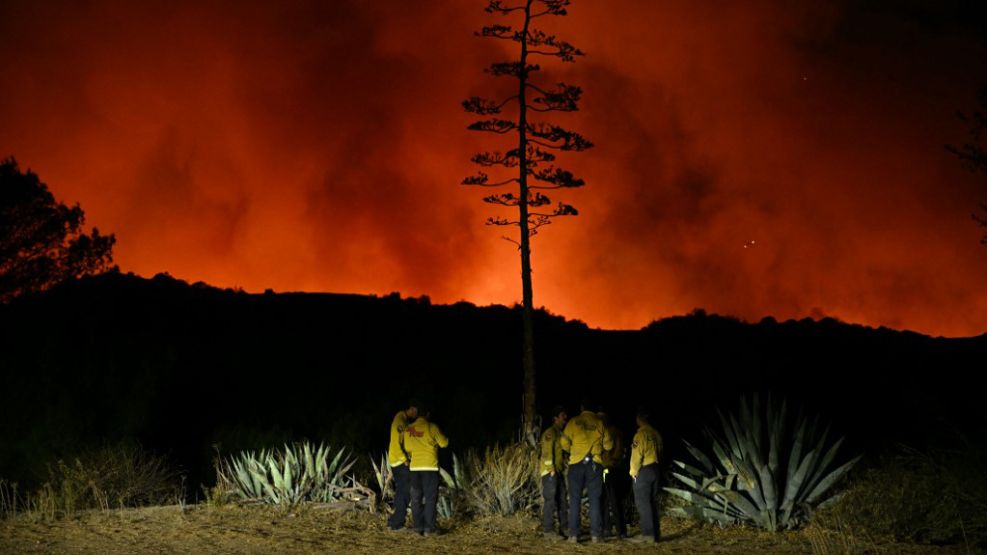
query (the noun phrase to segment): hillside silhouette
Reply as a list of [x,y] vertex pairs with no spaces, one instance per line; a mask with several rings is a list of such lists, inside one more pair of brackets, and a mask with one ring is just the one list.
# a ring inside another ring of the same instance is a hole
[[[39,479],[47,461],[112,442],[133,441],[167,455],[184,469],[192,485],[209,482],[212,456],[304,438],[348,445],[360,453],[384,451],[389,421],[409,396],[424,398],[450,437],[452,452],[514,438],[520,421],[521,308],[469,304],[433,305],[425,298],[302,293],[254,294],[183,282],[161,274],[152,279],[111,273],[70,281],[51,290],[0,306],[0,373],[6,397],[0,405],[0,476],[27,484]],[[673,455],[684,438],[695,437],[716,418],[714,407],[733,408],[741,393],[771,392],[833,423],[835,433],[847,435],[849,450],[882,453],[901,443],[919,447],[956,436],[981,437],[987,418],[978,387],[987,355],[987,335],[962,339],[933,338],[914,333],[844,324],[831,319],[749,323],[696,311],[692,315],[663,319],[637,331],[605,331],[538,310],[535,321],[540,413],[560,403],[574,411],[581,397],[605,404],[618,425],[630,432],[636,406],[649,405]]]

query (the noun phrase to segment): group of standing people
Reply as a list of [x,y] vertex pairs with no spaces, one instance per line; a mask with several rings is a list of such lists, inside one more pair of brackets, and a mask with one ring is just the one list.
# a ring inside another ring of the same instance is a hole
[[[608,422],[605,412],[589,410],[589,403],[583,402],[579,414],[570,420],[562,407],[553,408],[552,423],[543,433],[541,439],[541,467],[543,499],[543,531],[547,538],[566,538],[577,543],[580,530],[580,509],[584,490],[589,502],[591,542],[600,542],[615,526],[617,538],[626,538],[627,532],[623,509],[621,479],[618,473],[624,456],[623,438],[618,428]],[[637,428],[631,447],[629,471],[636,506],[640,519],[640,534],[628,539],[633,542],[657,542],[660,537],[659,515],[657,510],[658,470],[662,449],[662,438],[651,425],[648,410],[641,408],[636,413]],[[555,528],[556,518],[560,528]]]
[[[598,542],[615,526],[617,537],[626,538],[627,530],[624,518],[620,472],[625,453],[623,437],[618,428],[608,423],[605,412],[589,410],[589,403],[583,402],[579,414],[570,420],[563,407],[553,409],[552,423],[541,435],[540,461],[543,499],[543,530],[547,538],[578,542],[580,530],[580,509],[584,490],[589,500],[591,541]],[[449,440],[429,418],[429,412],[420,401],[411,400],[408,408],[398,412],[392,420],[387,462],[392,470],[395,490],[394,511],[388,522],[389,530],[410,531],[427,536],[435,534],[439,479],[438,449],[448,446]],[[658,467],[662,451],[662,438],[649,422],[650,416],[646,410],[638,409],[636,419],[638,428],[631,444],[629,470],[636,507],[640,517],[640,535],[629,539],[635,542],[657,542],[660,536],[659,517],[657,509]],[[409,504],[412,512],[413,528],[404,527]]]
[[404,532],[407,509],[411,505],[414,532],[427,536],[436,533],[436,519],[439,481],[438,448],[448,447],[448,439],[436,425],[429,421],[430,414],[420,401],[412,400],[408,408],[397,413],[391,423],[388,463],[392,470],[395,490],[394,511],[388,522],[389,529]]

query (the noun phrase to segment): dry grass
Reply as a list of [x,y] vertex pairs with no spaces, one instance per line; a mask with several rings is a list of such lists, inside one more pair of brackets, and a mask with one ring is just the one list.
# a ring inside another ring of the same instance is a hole
[[[123,509],[127,507],[175,501],[175,479],[162,460],[132,449],[116,448],[99,451],[50,467],[49,483],[30,495],[17,494],[16,485],[0,482],[0,553],[82,552],[275,553],[343,552],[347,553],[416,552],[439,553],[571,553],[575,546],[542,538],[538,519],[531,514],[529,503],[507,507],[520,512],[512,516],[486,515],[473,506],[471,518],[439,519],[444,534],[432,539],[386,531],[385,514],[337,510],[311,502],[289,511],[267,507],[211,504]],[[809,553],[820,554],[974,553],[987,511],[978,493],[984,491],[984,467],[971,465],[960,457],[909,453],[878,469],[860,473],[839,504],[815,514],[812,524],[796,532],[770,533],[739,526],[721,527],[683,519],[663,518],[663,541],[657,547],[611,542],[600,545],[580,544],[580,552],[730,553]],[[486,507],[503,510],[502,497],[537,495],[528,479],[530,462],[525,450],[508,448],[488,450],[482,457],[474,453],[470,464],[497,480],[469,485],[478,488]],[[952,542],[948,547],[927,546],[931,538]]]
[[860,553],[871,553],[880,554],[890,553],[879,545],[852,535],[845,527],[841,526],[834,530],[824,528],[815,524],[811,524],[802,530],[803,534],[809,541],[814,555],[848,555]]
[[18,493],[18,484],[9,482],[5,480],[0,480],[0,519],[9,518],[16,515],[20,508],[20,497]]
[[[289,514],[271,507],[226,505],[222,506],[197,505],[190,507],[173,506],[84,512],[54,521],[33,521],[22,516],[0,521],[0,553],[212,553],[476,553],[558,554],[575,552],[594,553],[718,553],[725,554],[769,553],[790,554],[814,552],[813,539],[806,533],[767,533],[739,527],[722,529],[677,519],[663,520],[664,541],[656,546],[636,545],[625,542],[608,542],[597,546],[583,542],[579,546],[543,539],[537,518],[492,516],[467,520],[444,520],[439,523],[444,534],[431,538],[386,531],[386,515],[363,512],[330,510],[320,505],[304,505]],[[874,545],[872,553],[963,553],[960,548],[941,549],[897,544]],[[831,550],[816,553],[845,553]]]
[[936,544],[962,544],[971,550],[987,548],[987,498],[983,495],[987,487],[987,457],[982,450],[969,448],[964,450],[921,452],[907,449],[878,468],[872,468],[853,480],[840,501],[831,507],[816,513],[813,519],[817,525],[832,532],[844,533],[865,541],[879,539]]
[[496,515],[510,515],[530,512],[540,501],[540,488],[538,480],[538,461],[537,454],[524,444],[518,443],[502,446],[488,447],[482,455],[474,451],[469,452],[466,461],[468,483],[464,485],[464,493],[471,513],[479,516]]
[[60,460],[48,466],[48,476],[46,482],[34,492],[20,493],[16,485],[0,481],[0,515],[11,518],[21,515],[34,519],[52,520],[72,515],[79,511],[92,509],[107,510],[113,508],[136,507],[172,503],[184,497],[181,480],[168,466],[165,460],[144,451],[138,447],[120,445],[86,452],[68,461]]

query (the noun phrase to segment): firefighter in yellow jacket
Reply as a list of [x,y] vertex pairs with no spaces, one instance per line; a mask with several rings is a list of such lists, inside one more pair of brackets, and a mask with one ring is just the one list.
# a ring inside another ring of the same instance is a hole
[[610,535],[612,528],[616,528],[616,536],[622,539],[626,537],[627,531],[624,515],[624,495],[627,478],[626,474],[618,470],[624,462],[625,454],[625,446],[623,433],[610,420],[606,412],[601,408],[598,415],[605,425],[613,441],[613,447],[602,454],[603,476],[603,495],[602,508],[604,537]]
[[650,543],[657,542],[660,538],[660,523],[657,505],[659,470],[658,464],[661,460],[663,445],[661,435],[649,424],[649,411],[641,407],[637,412],[638,429],[632,444],[630,463],[630,475],[634,481],[633,488],[635,503],[640,519],[640,534],[631,541]]
[[[552,425],[545,430],[541,437],[541,474],[543,501],[543,532],[546,538],[557,539],[564,537],[568,525],[566,507],[567,503],[564,480],[565,460],[561,442],[564,428],[567,420],[567,415],[563,407],[557,405],[552,412]],[[558,531],[555,527],[555,519],[558,514]]]
[[412,518],[415,531],[426,536],[436,533],[436,518],[439,478],[438,449],[448,447],[448,439],[435,424],[429,421],[429,413],[419,406],[419,417],[404,429],[404,446],[410,457],[411,495]]
[[569,542],[577,542],[580,530],[580,506],[583,490],[587,491],[590,507],[591,538],[593,542],[601,542],[603,533],[601,502],[603,484],[602,469],[602,452],[613,448],[613,442],[604,424],[595,413],[590,410],[591,405],[584,401],[581,405],[581,413],[569,421],[564,429],[561,442],[562,448],[570,452],[568,477],[569,499]]
[[418,417],[419,401],[411,400],[407,409],[399,411],[392,420],[388,453],[388,463],[391,468],[395,487],[394,512],[388,520],[389,529],[395,531],[404,530],[407,510],[410,499],[410,484],[409,457],[404,445],[403,433],[408,424]]

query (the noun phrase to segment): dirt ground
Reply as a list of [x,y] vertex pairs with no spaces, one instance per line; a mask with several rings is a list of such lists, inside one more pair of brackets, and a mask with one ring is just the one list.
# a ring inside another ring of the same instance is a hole
[[812,528],[803,531],[775,534],[740,528],[723,529],[670,518],[662,521],[664,540],[655,546],[613,541],[591,545],[586,537],[578,546],[542,538],[537,519],[530,517],[490,517],[460,522],[440,520],[441,535],[425,538],[412,534],[387,531],[383,515],[308,506],[290,514],[263,505],[251,507],[198,505],[86,512],[56,521],[41,521],[24,514],[0,522],[0,553],[188,553],[216,555],[226,553],[510,553],[514,554],[567,553],[736,553],[813,553],[824,554],[847,553],[966,553],[961,547],[942,548],[864,541]]

